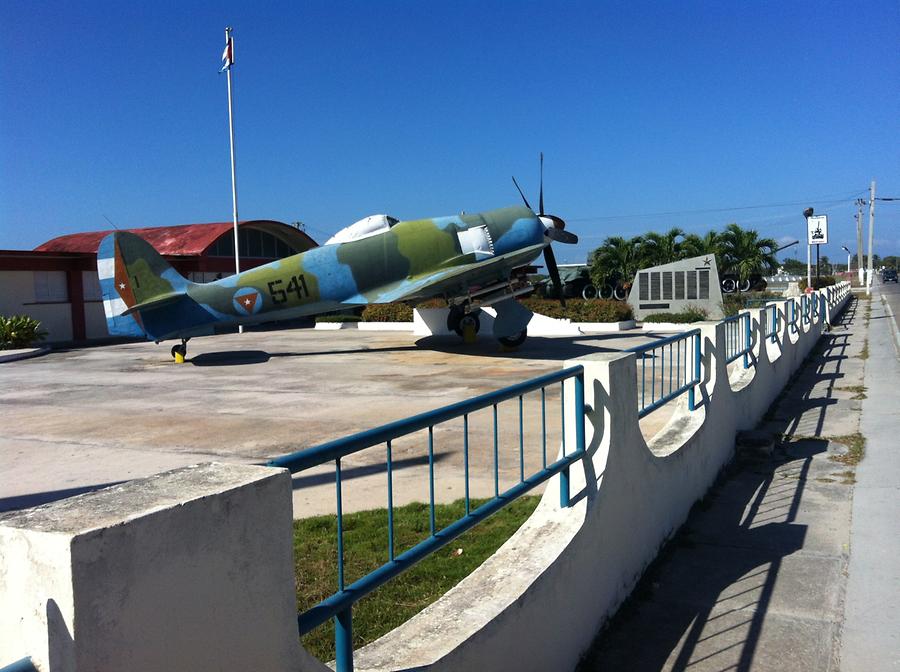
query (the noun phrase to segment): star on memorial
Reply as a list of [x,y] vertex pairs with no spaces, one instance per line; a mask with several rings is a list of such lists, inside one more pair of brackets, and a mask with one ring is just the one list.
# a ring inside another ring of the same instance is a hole
[[121,282],[119,284],[119,289],[124,290],[126,286],[125,283]]

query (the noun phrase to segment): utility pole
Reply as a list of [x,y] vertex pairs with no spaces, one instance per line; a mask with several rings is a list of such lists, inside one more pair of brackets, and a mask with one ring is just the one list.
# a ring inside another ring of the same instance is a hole
[[858,280],[861,287],[864,282],[863,247],[863,224],[862,219],[863,207],[865,203],[865,199],[858,198],[856,202],[857,208],[856,220],[857,234],[857,249],[858,271]]
[[803,215],[807,222],[807,238],[808,242],[807,247],[807,291],[810,291],[813,285],[812,283],[811,260],[811,247],[809,229],[809,219],[814,215],[814,209],[810,207],[804,210]]
[[873,243],[874,217],[876,181],[873,179],[870,186],[869,213],[868,261],[867,268],[867,280],[866,284],[867,290],[867,295],[871,295],[871,288],[873,280]]

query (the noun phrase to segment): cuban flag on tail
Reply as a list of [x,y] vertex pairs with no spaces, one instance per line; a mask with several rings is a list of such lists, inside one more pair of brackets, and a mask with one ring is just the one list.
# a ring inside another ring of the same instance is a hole
[[222,54],[223,65],[219,72],[223,72],[230,69],[234,62],[233,47],[233,38],[231,34],[231,28],[226,28],[226,45]]

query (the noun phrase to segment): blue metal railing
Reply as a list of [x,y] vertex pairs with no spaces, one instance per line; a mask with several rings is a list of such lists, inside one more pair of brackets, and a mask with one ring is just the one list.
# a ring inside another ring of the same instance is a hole
[[638,354],[638,374],[640,381],[640,389],[638,397],[638,416],[643,417],[686,391],[689,393],[689,407],[692,412],[695,408],[695,387],[701,380],[701,333],[698,328],[690,331],[644,345],[633,347],[626,351]]
[[[336,669],[340,672],[351,672],[353,667],[352,630],[352,608],[355,602],[437,550],[513,501],[560,473],[560,504],[564,507],[570,506],[569,467],[585,455],[584,370],[580,365],[539,377],[483,395],[271,460],[269,466],[286,468],[295,473],[332,461],[335,465],[338,581],[337,591],[317,605],[298,615],[299,634],[304,635],[331,618],[335,618]],[[345,585],[342,501],[341,461],[343,457],[380,444],[386,447],[388,523],[388,562],[349,585]],[[395,556],[394,542],[392,476],[392,440],[428,429],[429,498],[430,533],[428,538]],[[463,417],[463,440],[465,483],[465,515],[440,530],[435,527],[433,426]],[[472,511],[470,505],[468,415],[486,408],[493,410],[493,441],[494,497]],[[512,399],[519,399],[519,483],[501,492],[499,488],[499,470],[497,405]],[[524,468],[523,395],[539,390],[541,399],[542,467],[526,477]],[[560,423],[562,439],[562,457],[547,465],[546,426],[546,388],[560,384]],[[572,378],[574,384],[574,420],[575,448],[567,453],[565,435],[565,383]]]
[[787,319],[787,323],[791,328],[794,334],[798,332],[797,321],[798,317],[797,312],[797,301],[794,299],[789,299],[787,303],[785,304],[789,306],[788,314],[789,312],[789,316]]
[[801,323],[806,324],[810,323],[811,319],[810,312],[810,303],[808,295],[805,294],[801,296]]
[[750,313],[741,313],[721,320],[725,327],[725,338],[726,364],[731,363],[743,355],[743,365],[746,370],[750,365],[750,355],[752,343],[751,320]]
[[779,327],[779,307],[777,303],[773,303],[766,306],[763,313],[764,321],[764,338],[770,338],[771,342],[775,343],[777,339],[777,335]]
[[26,657],[0,668],[0,672],[37,672],[36,668],[33,663],[31,657]]

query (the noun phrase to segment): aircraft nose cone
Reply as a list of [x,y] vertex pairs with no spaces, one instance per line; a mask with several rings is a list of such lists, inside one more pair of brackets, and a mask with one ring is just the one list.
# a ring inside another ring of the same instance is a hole
[[538,217],[545,226],[545,235],[555,241],[567,244],[574,244],[578,242],[578,238],[575,234],[565,231],[565,222],[561,218],[554,215],[549,215],[545,214]]

